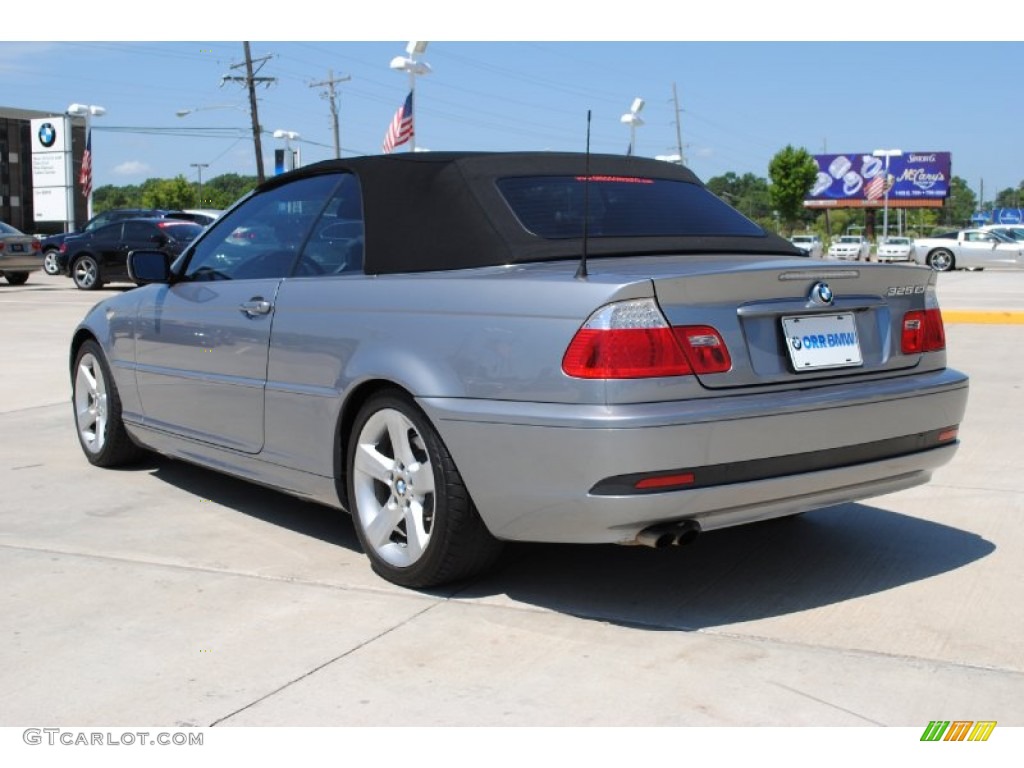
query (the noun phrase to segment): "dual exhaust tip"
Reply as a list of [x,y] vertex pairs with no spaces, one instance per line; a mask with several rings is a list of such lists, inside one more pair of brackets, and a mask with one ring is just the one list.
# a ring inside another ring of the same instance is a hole
[[670,546],[683,546],[691,543],[698,537],[701,532],[700,524],[692,519],[680,522],[655,525],[641,531],[636,538],[637,544],[654,548],[664,548]]

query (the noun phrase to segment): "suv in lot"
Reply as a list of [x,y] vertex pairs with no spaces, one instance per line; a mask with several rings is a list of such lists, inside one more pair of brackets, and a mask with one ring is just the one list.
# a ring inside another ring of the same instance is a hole
[[131,218],[156,217],[163,217],[168,211],[154,209],[130,208],[132,209],[114,209],[100,213],[93,217],[81,231],[55,234],[42,239],[40,244],[43,254],[43,267],[45,272],[50,275],[57,275],[61,273],[58,257],[62,245],[68,237],[88,233],[113,222]]
[[828,250],[828,258],[833,259],[867,261],[870,255],[871,245],[867,239],[861,236],[849,235],[844,235],[833,241]]
[[809,256],[813,258],[823,258],[823,245],[820,237],[816,234],[810,234],[795,234],[790,237],[790,242],[795,246],[803,251]]

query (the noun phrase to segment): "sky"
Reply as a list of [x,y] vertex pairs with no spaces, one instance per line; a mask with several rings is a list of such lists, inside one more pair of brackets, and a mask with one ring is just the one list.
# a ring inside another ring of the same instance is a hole
[[[46,27],[57,41],[32,40],[40,25],[21,30],[23,42],[0,42],[0,106],[58,112],[75,102],[104,106],[107,114],[93,122],[94,185],[140,183],[150,177],[196,176],[198,163],[206,180],[222,173],[255,173],[249,106],[244,88],[221,77],[242,75],[243,45],[233,37],[249,36],[254,58],[268,57],[258,73],[275,81],[257,92],[262,129],[296,131],[303,165],[334,156],[329,104],[315,83],[333,76],[351,78],[337,85],[342,155],[378,153],[390,120],[409,90],[408,76],[388,67],[413,35],[432,39],[422,58],[434,71],[416,81],[416,142],[429,150],[585,150],[587,112],[591,110],[591,150],[624,154],[630,143],[630,128],[620,121],[637,96],[646,101],[636,133],[635,154],[654,156],[678,153],[674,91],[678,94],[678,121],[686,163],[704,180],[732,171],[767,177],[770,158],[787,144],[816,153],[869,153],[878,148],[952,152],[952,171],[986,199],[1024,180],[1024,155],[1018,129],[1024,122],[1024,101],[1009,83],[1021,73],[1024,43],[985,40],[926,42],[937,35],[911,14],[902,19],[885,10],[885,24],[870,24],[875,0],[834,19],[822,18],[813,3],[776,3],[763,18],[739,3],[715,18],[678,10],[670,23],[661,7],[640,0],[600,19],[572,10],[593,5],[569,2],[555,12],[535,0],[523,0],[513,6],[477,5],[482,15],[515,6],[501,18],[466,22],[464,13],[422,13],[423,4],[391,4],[387,20],[337,4],[303,5],[302,20],[281,9],[278,18],[220,19],[199,26],[186,1],[170,22],[116,30],[128,41],[107,39],[111,25]],[[274,149],[284,142],[263,134],[265,165],[272,174]],[[337,38],[344,41],[308,40],[310,31]],[[672,41],[641,39],[651,33],[680,38]]]

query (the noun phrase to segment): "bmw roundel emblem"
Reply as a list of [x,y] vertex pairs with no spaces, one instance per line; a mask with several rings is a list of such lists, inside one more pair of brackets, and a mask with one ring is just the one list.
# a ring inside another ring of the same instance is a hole
[[800,337],[794,336],[791,340],[791,344],[794,350],[800,351],[802,344]]
[[52,124],[48,122],[41,124],[38,133],[38,137],[42,146],[48,148],[55,144],[57,136],[56,130]]
[[834,297],[833,292],[827,283],[821,282],[814,285],[810,294],[810,300],[814,303],[824,305],[832,305]]

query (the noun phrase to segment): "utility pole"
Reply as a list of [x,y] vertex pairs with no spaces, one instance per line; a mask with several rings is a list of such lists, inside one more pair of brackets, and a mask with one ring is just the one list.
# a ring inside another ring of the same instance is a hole
[[202,169],[210,166],[206,163],[190,163],[190,166],[197,168],[198,178],[198,208],[203,208],[202,199]]
[[[246,62],[230,66],[232,70],[245,66],[246,77],[225,75],[221,80],[221,85],[228,81],[242,83],[247,87],[249,97],[254,145],[255,149],[258,183],[262,184],[265,180],[261,140],[261,130],[259,122],[255,85],[260,84],[268,86],[276,82],[277,78],[261,76],[256,76],[261,68],[273,55],[267,55],[254,60],[251,55],[250,45],[248,41],[243,41]],[[254,70],[254,64],[260,65]]]
[[351,80],[350,75],[345,75],[338,78],[334,77],[333,69],[329,69],[327,80],[309,84],[309,87],[326,87],[326,90],[320,94],[321,98],[328,98],[332,119],[335,159],[340,158],[340,146],[339,125],[337,105],[337,95],[335,87],[337,83],[345,82]]
[[685,166],[686,162],[683,150],[683,144],[681,134],[681,114],[675,81],[672,86],[676,120],[675,120],[677,143],[677,149],[680,159],[680,164]]

